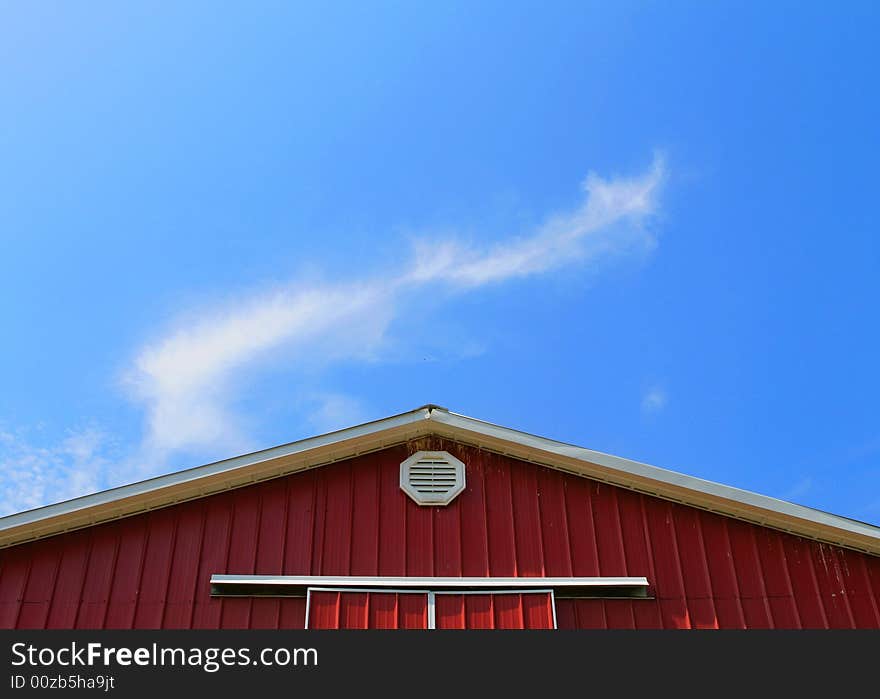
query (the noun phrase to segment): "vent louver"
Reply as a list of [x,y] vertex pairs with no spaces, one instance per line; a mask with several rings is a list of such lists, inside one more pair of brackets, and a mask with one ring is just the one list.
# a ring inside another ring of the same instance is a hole
[[400,480],[401,489],[419,505],[446,505],[465,489],[465,464],[458,459],[445,451],[434,452],[421,451],[412,455],[401,463]]

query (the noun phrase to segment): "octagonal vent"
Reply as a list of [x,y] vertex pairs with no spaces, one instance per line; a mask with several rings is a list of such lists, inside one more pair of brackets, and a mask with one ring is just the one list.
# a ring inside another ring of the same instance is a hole
[[400,485],[402,490],[419,505],[446,505],[465,489],[465,464],[458,459],[445,451],[419,451],[401,463],[400,474]]

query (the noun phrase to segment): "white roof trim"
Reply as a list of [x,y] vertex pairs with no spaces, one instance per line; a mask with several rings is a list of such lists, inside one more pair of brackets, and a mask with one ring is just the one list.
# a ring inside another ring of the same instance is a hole
[[373,590],[393,589],[397,590],[420,589],[435,591],[519,591],[535,589],[567,590],[571,594],[599,596],[604,592],[617,597],[646,597],[649,584],[647,578],[639,576],[627,577],[500,577],[338,576],[303,576],[237,575],[213,574],[210,581],[213,596],[269,596],[304,595],[308,588],[327,587],[344,589]]
[[[263,479],[256,476],[236,479],[232,477],[263,464],[271,464],[284,459],[296,461],[295,457],[315,453],[326,454],[316,463],[307,463],[299,468],[291,468],[289,472],[324,464],[400,442],[400,438],[393,437],[403,428],[405,435],[408,428],[417,427],[430,417],[431,407],[426,406],[406,413],[260,451],[165,475],[0,518],[0,547],[72,529],[186,500],[193,497],[176,497],[167,502],[160,495],[163,491],[178,490],[187,484],[197,485],[209,479],[218,481],[218,487],[211,489],[196,488],[203,491],[194,497],[253,483]],[[75,520],[72,525],[43,533],[39,524],[80,514],[87,520],[89,514],[99,508],[115,511],[114,505],[131,499],[143,500],[146,505],[131,512],[120,511],[114,516],[92,518],[88,521]],[[9,540],[4,534],[29,526],[34,527],[34,535]],[[334,453],[333,447],[343,444],[364,442],[364,449]],[[370,448],[370,437],[387,434],[389,438]],[[159,496],[151,503],[153,495]]]
[[745,490],[702,479],[643,463],[548,439],[503,427],[454,413],[437,411],[431,415],[432,420],[453,427],[474,432],[482,436],[510,442],[539,453],[551,454],[581,462],[599,465],[617,473],[640,477],[646,480],[745,505],[772,513],[781,514],[875,538],[880,542],[880,528],[872,525]]
[[429,434],[437,434],[553,468],[584,476],[816,539],[880,555],[880,527],[672,471],[525,433],[454,413],[430,404],[406,413],[288,444],[0,518],[0,547],[7,546],[114,519],[341,460]]

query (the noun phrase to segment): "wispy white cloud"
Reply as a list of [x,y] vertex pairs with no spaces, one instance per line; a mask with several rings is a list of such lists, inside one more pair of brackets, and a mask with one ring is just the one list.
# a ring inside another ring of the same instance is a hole
[[197,322],[178,327],[140,351],[127,378],[134,398],[147,409],[147,437],[151,455],[203,445],[237,447],[245,438],[229,405],[231,384],[239,369],[282,347],[288,361],[319,358],[326,361],[363,357],[377,351],[384,342],[387,328],[398,313],[400,294],[436,284],[467,289],[549,271],[572,262],[600,263],[616,254],[653,247],[654,236],[645,223],[656,210],[658,194],[665,172],[662,159],[657,156],[648,171],[636,177],[605,179],[591,173],[583,185],[585,200],[571,212],[554,215],[530,235],[508,241],[481,252],[452,241],[417,241],[413,262],[402,266],[409,271],[398,276],[378,274],[355,283],[331,284],[309,288],[290,287],[241,299],[206,314]]
[[813,486],[813,478],[810,476],[805,476],[796,483],[784,493],[781,495],[781,499],[791,501],[796,501],[802,498],[808,493],[810,492]]
[[147,431],[144,448],[154,458],[162,453],[209,444],[216,448],[243,448],[246,440],[228,406],[236,371],[282,345],[291,359],[305,355],[328,362],[338,358],[365,357],[382,339],[391,315],[390,289],[382,283],[367,282],[359,284],[327,286],[304,289],[293,287],[260,294],[214,310],[192,324],[180,324],[166,336],[141,349],[125,379],[135,400],[143,404],[147,411]]
[[565,264],[603,260],[616,254],[653,248],[656,242],[652,231],[644,226],[645,220],[656,211],[658,190],[665,176],[664,160],[657,155],[650,170],[639,177],[607,180],[592,172],[584,182],[585,201],[573,211],[555,215],[530,236],[506,241],[485,251],[475,250],[452,241],[422,241],[418,243],[412,272],[405,280],[411,283],[423,283],[437,280],[464,287],[475,287],[490,283],[544,273]]
[[[656,210],[665,171],[662,159],[656,156],[649,170],[637,176],[604,179],[592,172],[583,183],[584,200],[571,211],[554,214],[532,232],[483,249],[452,240],[416,240],[412,258],[395,267],[407,271],[391,275],[381,269],[358,280],[305,286],[295,283],[245,295],[176,320],[164,333],[144,345],[134,355],[123,381],[130,397],[145,410],[144,438],[140,447],[110,468],[115,481],[125,469],[129,481],[161,472],[169,455],[178,452],[240,453],[252,449],[244,422],[233,406],[247,370],[280,359],[293,366],[379,358],[389,352],[388,328],[408,306],[400,300],[429,289],[462,292],[523,277],[545,274],[564,265],[579,264],[598,268],[619,255],[652,250],[656,242],[648,222]],[[8,471],[2,478],[5,507],[21,509],[94,489],[107,465],[96,446],[82,440],[53,449],[32,450],[14,445],[0,456]],[[331,429],[364,420],[364,408],[354,399],[337,394],[314,394],[296,397],[311,407],[308,421],[315,430]],[[648,403],[661,408],[665,397],[654,397]]]
[[18,431],[0,430],[0,516],[79,496],[106,487],[112,449],[105,434],[93,427],[70,432],[58,444],[51,446],[38,446],[31,435]]
[[641,403],[642,411],[647,414],[651,414],[659,412],[666,406],[668,399],[667,393],[665,389],[659,386],[653,386],[644,393]]
[[362,402],[354,397],[338,393],[323,393],[314,395],[307,401],[308,409],[308,422],[313,431],[320,434],[333,431],[361,423],[366,422],[369,418]]

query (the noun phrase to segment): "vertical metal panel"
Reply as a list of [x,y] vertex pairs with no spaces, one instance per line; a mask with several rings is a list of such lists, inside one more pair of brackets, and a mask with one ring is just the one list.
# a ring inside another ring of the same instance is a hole
[[[538,491],[536,469],[515,462],[510,464],[512,509],[515,513],[514,520],[514,534],[516,549],[517,575],[535,577],[544,576],[544,559],[542,538],[535,534],[540,531],[541,515],[537,497],[534,496]],[[583,575],[597,575],[591,572]],[[591,537],[590,543],[594,544]]]
[[397,628],[404,629],[423,629],[427,628],[428,621],[427,616],[427,601],[425,596],[410,594],[397,594],[398,618],[398,624]]
[[853,552],[840,550],[838,553],[841,559],[844,573],[843,577],[854,618],[855,628],[880,628],[880,611],[877,599],[871,590],[868,561],[865,557]]
[[323,575],[344,575],[350,572],[350,563],[352,528],[352,497],[351,464],[343,463],[328,469],[322,474],[326,487],[325,501],[327,506],[324,518],[324,536],[322,540],[323,553],[321,570]]
[[[408,497],[407,496],[405,504],[406,514],[405,534],[406,546],[406,576],[433,576],[433,554],[434,550],[433,535],[433,519],[435,507],[431,506],[420,506]],[[399,490],[397,494],[404,495]]]
[[645,502],[647,527],[650,532],[652,547],[652,553],[656,578],[653,582],[654,593],[657,599],[663,628],[690,628],[690,622],[686,602],[686,596],[678,548],[673,523],[674,505],[663,501]]
[[374,576],[378,574],[379,539],[376,535],[379,525],[380,473],[377,462],[371,458],[357,468],[352,468],[353,486],[353,502],[350,574],[362,576]]
[[742,608],[746,628],[774,628],[764,576],[759,556],[756,538],[756,528],[735,520],[724,518],[724,523],[729,535],[730,549],[730,557],[735,571],[740,603]]
[[633,611],[633,604],[632,600],[622,599],[617,600],[603,600],[604,606],[607,628],[620,629],[636,629]]
[[465,618],[465,629],[493,629],[494,622],[493,595],[468,595],[464,596]]
[[[171,563],[176,532],[176,514],[185,507],[161,510],[147,515],[149,523],[146,551],[139,582],[138,601],[136,606],[134,628],[161,629],[165,606],[166,594],[169,582]],[[114,525],[102,525],[109,528]]]
[[459,501],[455,501],[448,506],[436,508],[433,516],[434,522],[435,547],[434,574],[438,576],[459,577],[463,576],[462,567],[462,549],[461,542],[462,536],[460,523],[461,518]]
[[786,554],[783,547],[783,540],[776,532],[768,529],[757,529],[753,532],[756,538],[760,562],[767,594],[773,628],[802,628],[786,563]]
[[316,495],[315,480],[316,471],[308,471],[299,475],[294,479],[288,479],[288,502],[286,510],[285,544],[283,570],[296,574],[308,574],[312,569],[312,549],[314,538],[315,500]]
[[699,518],[697,509],[676,507],[673,511],[673,524],[675,531],[687,603],[689,623],[692,628],[718,628],[717,617],[712,597],[712,586],[709,575]]
[[104,627],[105,619],[119,545],[118,531],[103,526],[92,533],[92,548],[82,594],[82,600],[76,620],[76,629],[99,629]]
[[206,501],[204,532],[198,567],[198,572],[193,613],[193,629],[221,629],[222,599],[210,597],[207,593],[212,569],[227,569],[230,537],[234,502],[228,497],[214,497]]
[[138,585],[142,572],[147,529],[147,518],[139,517],[121,521],[118,534],[120,544],[117,556],[104,627],[112,629],[129,629],[133,627],[137,598]]
[[3,628],[19,628],[19,620],[24,592],[27,585],[33,557],[36,555],[36,551],[30,552],[24,547],[16,547],[4,553],[0,570],[0,622]]
[[170,580],[167,590],[165,610],[163,616],[163,628],[192,628],[195,588],[198,576],[198,564],[193,566],[192,561],[198,561],[202,547],[205,503],[201,503],[201,507],[193,507],[182,510],[177,520],[175,541],[169,576]]
[[[650,583],[656,579],[651,551],[650,534],[647,527],[644,498],[636,493],[621,491],[618,495],[623,540],[626,544],[626,570],[640,570]],[[650,603],[646,600],[631,606],[634,626],[639,629],[653,629],[662,628],[662,620],[659,605],[655,599]]]
[[574,600],[575,624],[573,628],[588,629],[601,629],[610,628],[605,613],[605,606],[603,600]]
[[380,465],[380,505],[379,528],[372,533],[377,541],[379,553],[379,575],[405,574],[406,568],[406,511],[408,497],[399,490],[399,461],[393,469],[393,460],[389,458],[392,451],[397,456],[407,457],[406,451],[391,450],[384,456],[390,461]]
[[441,629],[465,629],[464,595],[437,595],[435,598],[435,612],[436,628]]
[[29,628],[40,629],[45,628],[55,582],[59,559],[46,544],[46,541],[35,547],[28,575],[17,624],[20,628]]
[[[211,574],[472,575],[644,575],[650,580],[652,600],[560,599],[555,606],[559,628],[800,628],[805,627],[880,628],[880,557],[857,553],[435,438],[428,438],[336,464],[0,551],[0,627],[41,628],[107,627],[300,628],[305,624],[305,599],[211,598],[208,581]],[[419,449],[448,450],[467,464],[467,489],[447,507],[420,507],[399,490],[399,462]],[[437,596],[438,623],[460,626],[532,626],[545,617],[545,607],[530,595],[500,600],[477,595]],[[424,626],[426,606],[412,595],[336,596],[333,611],[336,625],[383,627]],[[318,614],[330,615],[330,601],[318,601]]]
[[709,585],[708,591],[712,594],[714,607],[718,617],[718,627],[723,628],[745,628],[745,620],[740,600],[741,596],[731,555],[712,555],[711,552],[730,551],[731,547],[725,519],[713,516],[703,512],[698,512],[699,524],[702,531],[702,540],[706,555],[706,562]]
[[[46,627],[50,629],[73,629],[82,597],[82,587],[85,577],[91,545],[90,539],[91,533],[88,529],[65,535],[59,538],[54,537],[47,540],[45,544],[55,547],[56,554],[61,558],[54,586]],[[26,556],[31,546],[27,545],[8,550],[11,556]],[[1,599],[7,599],[8,592],[4,590],[0,592]],[[5,552],[0,552],[0,560],[5,560]]]
[[279,600],[280,609],[279,614],[279,628],[286,629],[300,629],[304,628],[305,618],[305,598],[286,598]]
[[[482,460],[486,529],[488,541],[487,545],[489,556],[489,570],[491,576],[516,576],[516,560],[514,522],[509,468],[499,460],[486,458]],[[540,534],[536,531],[533,536]]]
[[367,629],[369,620],[368,605],[368,599],[371,595],[367,593],[342,593],[340,596],[345,599],[345,604],[341,605],[339,618],[340,628],[355,629]]
[[469,449],[466,454],[449,450],[466,464],[466,490],[452,503],[461,509],[461,531],[460,544],[462,551],[462,575],[467,576],[486,576],[491,575],[488,545],[487,522],[483,474],[483,453]]
[[[600,567],[597,548],[592,508],[591,492],[592,482],[585,479],[565,477],[565,495],[570,548],[569,554],[572,562],[572,574],[576,576],[599,576]],[[539,518],[534,517],[532,531],[539,526]],[[523,517],[523,511],[517,508],[517,522]],[[515,471],[524,471],[525,467],[517,466]],[[523,538],[534,538],[528,536],[528,529]]]
[[309,600],[308,625],[310,629],[337,629],[342,628],[340,624],[340,599],[343,593],[337,592],[312,592]]
[[[270,574],[282,569],[287,528],[286,523],[289,480],[276,483],[267,482],[260,486],[261,510],[258,539],[256,550],[255,570],[256,574]],[[251,628],[264,629],[275,629],[279,627],[280,603],[279,599],[264,598],[253,600],[251,608]]]
[[310,571],[315,571],[320,574],[327,574],[323,563],[324,555],[324,543],[327,524],[327,492],[328,486],[327,482],[330,468],[324,472],[316,474],[313,484],[315,489],[313,522]]
[[870,582],[872,591],[875,599],[880,600],[880,557],[864,557],[868,568],[868,575]]
[[617,488],[605,484],[595,483],[591,495],[599,556],[601,575],[626,576],[626,567],[624,549],[616,497]]
[[399,628],[398,615],[398,594],[383,594],[374,596],[370,599],[369,608],[369,627],[375,629],[395,629]]
[[855,628],[855,622],[846,592],[846,583],[844,582],[837,552],[831,547],[821,545],[809,548],[807,552],[810,556],[819,598],[824,610],[827,621],[827,626],[831,628]]
[[522,610],[522,606],[521,595],[493,595],[494,617],[492,628],[501,629],[524,629],[524,620]]
[[[565,500],[564,477],[562,473],[548,469],[539,469],[537,473],[538,495],[539,495],[541,543],[544,555],[544,575],[566,577],[572,575],[572,567]],[[509,472],[509,466],[502,464],[503,472]],[[511,520],[516,516],[511,510]]]
[[552,605],[552,601],[548,593],[546,597],[542,594],[525,594],[520,596],[520,605],[522,610],[523,628],[528,629],[550,629],[554,627],[554,622]]
[[794,537],[787,537],[782,540],[782,546],[792,588],[793,595],[800,619],[801,628],[828,628],[828,621],[820,597],[814,569],[809,556],[808,542]]
[[[259,487],[250,487],[241,490],[234,500],[232,523],[228,545],[227,565],[229,569],[237,569],[251,573],[255,570],[256,552],[258,541],[260,510]],[[249,628],[251,623],[251,612],[252,600],[245,598],[226,598],[222,600],[221,628]]]

